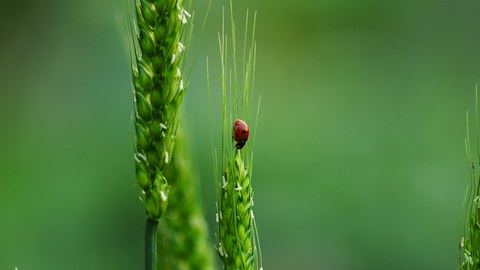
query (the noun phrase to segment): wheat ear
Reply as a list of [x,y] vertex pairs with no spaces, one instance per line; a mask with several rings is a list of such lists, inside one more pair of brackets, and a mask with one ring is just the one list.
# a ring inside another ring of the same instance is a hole
[[480,178],[478,170],[480,166],[480,161],[478,160],[480,157],[479,131],[478,112],[478,89],[476,89],[475,104],[475,125],[477,156],[477,161],[475,161],[472,155],[468,112],[466,117],[467,127],[467,134],[465,140],[465,144],[469,170],[470,174],[470,185],[468,186],[464,202],[465,211],[464,224],[464,231],[459,246],[460,252],[459,256],[458,269],[465,270],[480,270]]
[[171,186],[169,200],[169,205],[164,217],[160,220],[158,230],[158,269],[208,270],[216,269],[213,254],[213,250],[209,241],[207,224],[202,213],[202,208],[198,194],[199,186],[198,179],[194,176],[191,164],[187,154],[187,150],[185,146],[185,136],[180,128],[177,134],[177,138],[173,157],[170,165],[165,172],[165,174]]
[[185,47],[181,42],[187,20],[190,15],[183,7],[183,0],[135,0],[135,18],[132,26],[134,34],[133,40],[132,65],[134,108],[134,119],[136,135],[135,144],[135,152],[136,180],[142,191],[142,198],[146,212],[146,239],[145,243],[146,253],[145,261],[146,269],[157,269],[157,230],[158,222],[167,207],[170,186],[163,172],[171,160],[178,123],[179,108],[185,92],[185,85],[182,79],[183,53]]
[[[228,39],[225,33],[225,24],[223,18],[222,32],[219,36],[221,70],[222,106],[222,144],[221,161],[217,160],[216,152],[214,152],[217,184],[217,209],[216,220],[218,224],[218,243],[216,247],[223,264],[223,270],[245,270],[262,269],[261,257],[253,210],[252,168],[253,158],[253,146],[254,140],[250,139],[243,148],[237,147],[232,139],[232,129],[235,119],[242,118],[249,124],[251,118],[250,107],[253,90],[256,55],[255,36],[255,26],[256,16],[254,16],[252,32],[248,34],[249,20],[247,11],[245,27],[242,72],[237,72],[237,55],[232,2],[230,2],[230,13],[231,39]],[[231,41],[232,54],[228,51],[227,40]],[[207,63],[207,78],[209,70]],[[207,87],[210,89],[210,82]]]

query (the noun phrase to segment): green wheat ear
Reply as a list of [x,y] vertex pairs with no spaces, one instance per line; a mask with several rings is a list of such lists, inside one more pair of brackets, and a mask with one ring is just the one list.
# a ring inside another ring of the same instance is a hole
[[[231,54],[228,50],[224,19],[222,25],[222,32],[219,36],[222,100],[222,135],[221,158],[217,161],[217,154],[214,150],[214,163],[217,188],[217,209],[216,220],[218,224],[218,243],[216,247],[223,264],[223,269],[230,270],[245,270],[262,269],[261,255],[253,210],[252,168],[254,135],[256,128],[251,129],[251,138],[243,149],[236,149],[232,137],[232,130],[235,119],[242,119],[246,122],[251,124],[251,104],[253,90],[256,55],[255,34],[255,28],[256,14],[253,19],[252,33],[248,33],[249,25],[249,20],[247,11],[243,44],[242,72],[239,77],[237,69],[237,57],[235,33],[235,23],[233,17],[233,8],[230,0]],[[207,74],[208,88],[210,93],[209,67],[207,62]]]
[[179,129],[173,157],[170,165],[165,172],[165,176],[170,180],[171,187],[170,191],[169,206],[165,215],[160,221],[158,231],[158,245],[159,249],[158,256],[158,269],[210,270],[216,269],[213,253],[208,237],[209,232],[203,215],[199,197],[198,196],[199,184],[196,177],[192,174],[192,169],[185,145],[185,137],[181,129]]
[[186,84],[182,81],[182,70],[184,63],[184,53],[185,47],[182,42],[186,23],[190,15],[183,7],[183,0],[135,0],[135,15],[131,28],[133,33],[132,44],[132,68],[134,107],[136,180],[142,191],[142,199],[145,207],[147,220],[146,225],[146,269],[157,269],[157,226],[159,221],[166,209],[168,201],[170,186],[165,174],[165,170],[172,158],[178,122],[179,108],[184,96]]
[[459,256],[458,269],[465,270],[476,270],[480,269],[480,177],[479,173],[480,163],[480,153],[478,111],[478,89],[476,89],[475,104],[475,125],[477,156],[475,161],[472,155],[470,135],[468,111],[467,110],[466,123],[467,134],[465,140],[465,144],[469,169],[470,175],[470,184],[467,188],[467,191],[464,202],[465,211],[464,224],[464,231],[459,246],[460,252]]
[[223,182],[221,187],[219,208],[219,235],[218,252],[224,264],[224,269],[255,269],[255,253],[258,247],[255,247],[254,223],[253,208],[253,193],[249,174],[242,157],[241,150],[236,150],[235,156],[227,165],[224,169]]

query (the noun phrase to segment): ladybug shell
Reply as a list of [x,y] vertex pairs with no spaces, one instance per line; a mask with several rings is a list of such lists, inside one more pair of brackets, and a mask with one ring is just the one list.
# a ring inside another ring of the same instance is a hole
[[248,139],[249,135],[249,130],[248,126],[244,121],[239,119],[235,121],[233,129],[233,139],[238,143],[234,146],[238,149],[242,149]]

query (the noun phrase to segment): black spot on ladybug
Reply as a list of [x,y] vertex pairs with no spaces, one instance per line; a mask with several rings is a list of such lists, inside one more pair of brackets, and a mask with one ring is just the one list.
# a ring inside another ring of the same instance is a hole
[[246,134],[246,130],[244,130],[243,129],[242,134]]

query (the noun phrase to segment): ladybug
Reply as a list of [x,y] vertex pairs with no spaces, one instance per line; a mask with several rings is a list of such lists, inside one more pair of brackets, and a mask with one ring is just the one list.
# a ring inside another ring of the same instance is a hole
[[249,135],[249,129],[247,124],[242,120],[239,119],[235,121],[233,129],[233,139],[237,142],[235,146],[238,150],[244,147],[248,139]]

